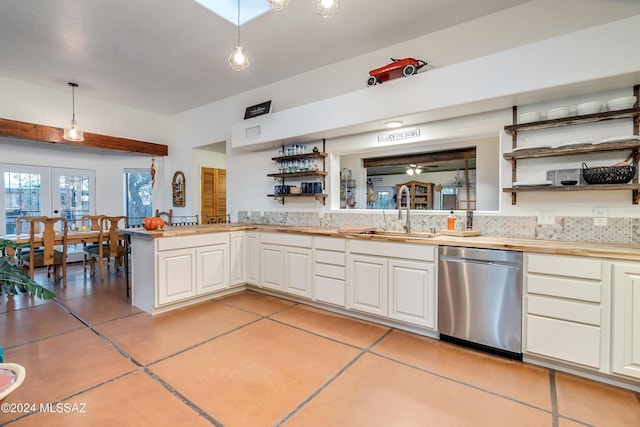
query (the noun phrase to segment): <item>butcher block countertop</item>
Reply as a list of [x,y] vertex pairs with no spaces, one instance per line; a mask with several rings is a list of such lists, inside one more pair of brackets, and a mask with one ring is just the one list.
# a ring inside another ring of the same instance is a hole
[[552,240],[527,239],[483,236],[460,237],[418,232],[408,234],[403,232],[377,230],[372,232],[371,227],[353,227],[343,228],[311,226],[294,226],[238,223],[234,224],[219,224],[188,226],[167,226],[164,230],[156,231],[149,231],[139,228],[132,228],[124,230],[128,235],[145,238],[156,238],[173,237],[222,232],[227,232],[249,230],[283,233],[305,234],[318,236],[341,237],[351,239],[366,239],[380,241],[400,242],[424,244],[459,246],[479,248],[515,250],[527,252],[634,260],[640,261],[640,245],[583,242]]

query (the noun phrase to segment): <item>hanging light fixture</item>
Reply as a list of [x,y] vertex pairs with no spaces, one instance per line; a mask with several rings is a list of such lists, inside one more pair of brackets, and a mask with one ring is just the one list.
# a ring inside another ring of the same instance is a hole
[[415,175],[419,175],[422,171],[422,170],[418,165],[414,164],[410,164],[408,168],[407,169],[406,173],[411,176]]
[[330,18],[334,16],[338,13],[340,6],[340,0],[317,0],[317,13],[321,16],[325,18]]
[[286,8],[289,2],[289,0],[267,0],[267,1],[270,5],[271,9],[275,11],[280,11]]
[[240,0],[238,0],[238,16],[237,21],[238,25],[237,30],[237,43],[234,47],[232,52],[228,60],[228,62],[232,69],[236,71],[242,71],[249,67],[249,63],[248,59],[240,42]]
[[78,87],[78,84],[70,82],[67,84],[72,87],[72,104],[73,112],[72,119],[68,125],[64,129],[63,139],[71,141],[82,141],[84,140],[82,128],[78,126],[75,117],[75,88]]

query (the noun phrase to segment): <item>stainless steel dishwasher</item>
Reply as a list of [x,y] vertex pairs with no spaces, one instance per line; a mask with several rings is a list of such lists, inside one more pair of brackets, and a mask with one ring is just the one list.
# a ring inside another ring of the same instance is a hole
[[438,327],[441,339],[498,353],[522,360],[521,320],[522,316],[522,252],[447,246],[439,246],[438,278]]

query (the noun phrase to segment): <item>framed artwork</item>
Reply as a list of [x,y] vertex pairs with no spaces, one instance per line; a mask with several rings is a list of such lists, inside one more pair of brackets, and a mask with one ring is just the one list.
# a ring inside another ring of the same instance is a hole
[[186,207],[186,200],[185,196],[186,192],[186,185],[184,173],[180,171],[175,172],[173,178],[172,183],[173,207]]

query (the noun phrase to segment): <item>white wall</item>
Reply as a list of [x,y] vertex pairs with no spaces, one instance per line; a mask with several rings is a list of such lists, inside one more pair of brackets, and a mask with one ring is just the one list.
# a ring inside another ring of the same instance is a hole
[[[334,193],[339,155],[379,150],[372,142],[377,132],[346,136],[359,126],[400,114],[419,113],[425,139],[419,142],[437,148],[473,138],[499,137],[502,152],[511,142],[501,129],[511,121],[510,105],[546,101],[561,102],[569,96],[619,88],[627,94],[632,84],[640,82],[640,61],[635,40],[640,37],[640,3],[627,1],[567,0],[535,0],[524,5],[337,64],[169,117],[154,114],[83,97],[81,87],[76,93],[77,119],[86,131],[167,144],[170,156],[158,160],[158,179],[154,195],[155,207],[165,210],[171,207],[170,180],[176,170],[184,171],[191,193],[187,205],[178,212],[185,215],[199,212],[199,181],[194,163],[201,154],[193,148],[222,142],[227,144],[226,162],[229,210],[286,210],[313,211],[322,209],[317,202],[287,202],[283,207],[265,196],[273,190],[274,182],[265,176],[275,170],[274,156],[281,138],[297,139],[314,132],[313,142],[334,133],[327,141],[327,151],[334,153],[328,162],[331,175],[327,181]],[[0,117],[61,127],[70,119],[70,92],[63,81],[60,90],[36,86],[0,77]],[[149,167],[150,159],[144,156],[124,155],[112,160],[102,159],[103,153],[87,153],[41,145],[45,157],[30,157],[29,149],[0,141],[4,162],[38,162],[59,165],[96,163],[101,189],[108,188],[123,167]],[[509,195],[500,194],[503,213],[518,215],[530,214],[542,207],[555,206],[559,213],[589,214],[592,197],[584,194],[598,194],[598,202],[610,207],[610,214],[631,215],[636,212],[625,194],[575,193],[570,198],[532,194],[520,197],[521,203],[511,207]],[[363,88],[367,72],[389,56],[419,56],[437,66],[432,70],[374,88]],[[265,124],[263,143],[248,151],[231,147],[232,135],[237,142],[246,124],[241,118],[246,107],[272,98],[275,113],[254,120]],[[489,154],[486,159],[500,164],[502,185],[511,167],[498,155]],[[591,26],[625,17],[630,17],[609,24]],[[103,208],[114,205],[110,196]],[[575,11],[581,11],[579,20]]]

